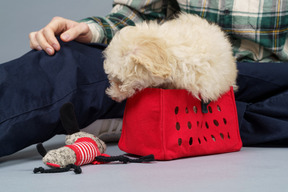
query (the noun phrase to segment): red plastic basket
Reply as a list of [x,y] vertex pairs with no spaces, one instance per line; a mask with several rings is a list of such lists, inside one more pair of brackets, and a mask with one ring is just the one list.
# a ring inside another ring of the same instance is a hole
[[239,151],[242,146],[240,135],[233,89],[232,88],[225,94],[215,102],[209,103],[206,107],[206,113],[202,113],[201,101],[195,98],[185,90],[147,88],[127,100],[123,121],[122,134],[119,143],[119,148],[128,153],[143,156],[153,154],[157,160],[168,160],[186,157]]

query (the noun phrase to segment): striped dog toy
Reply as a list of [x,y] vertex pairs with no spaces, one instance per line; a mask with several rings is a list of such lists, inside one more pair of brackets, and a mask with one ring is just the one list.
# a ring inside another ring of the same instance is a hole
[[108,155],[104,154],[106,147],[105,143],[97,137],[89,133],[84,132],[80,131],[74,111],[74,106],[70,103],[65,103],[60,110],[60,116],[62,124],[68,135],[66,137],[65,146],[54,150],[51,150],[47,152],[41,143],[37,145],[37,149],[39,153],[43,156],[43,162],[48,166],[53,168],[51,169],[45,169],[41,167],[34,169],[34,173],[52,173],[65,172],[74,169],[75,174],[80,174],[82,171],[80,167],[81,165],[90,164],[99,164],[106,163],[114,161],[119,161],[124,163],[133,162],[137,163],[153,161],[155,156],[147,156],[136,159],[131,159],[127,157],[123,156],[117,156],[111,157]]
[[[40,153],[44,154],[43,160],[44,164],[45,164],[51,167],[63,168],[70,164],[78,166],[88,164],[94,161],[96,157],[101,155],[105,152],[106,148],[105,143],[98,138],[91,134],[83,132],[79,132],[74,134],[66,136],[66,146],[53,150],[51,150],[46,154],[42,152]],[[38,151],[44,151],[43,148],[39,150],[42,146],[38,146]]]

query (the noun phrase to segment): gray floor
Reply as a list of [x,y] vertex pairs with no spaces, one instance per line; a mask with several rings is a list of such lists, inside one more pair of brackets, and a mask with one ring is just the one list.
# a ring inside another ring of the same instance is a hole
[[[49,191],[68,191],[72,192],[81,191],[127,191],[133,191],[142,192],[152,191],[158,192],[163,191],[168,192],[185,191],[189,192],[193,191],[202,192],[259,192],[285,192],[288,188],[287,184],[288,178],[287,172],[288,168],[287,162],[288,152],[287,148],[244,148],[239,152],[182,159],[170,161],[161,161],[145,164],[118,164],[90,165],[82,166],[83,172],[81,175],[76,175],[72,172],[53,174],[35,174],[31,171],[36,167],[43,166],[40,155],[36,153],[35,145],[28,148],[13,155],[4,158],[0,158],[0,166],[1,190],[7,192],[30,191],[28,192]],[[57,136],[43,145],[49,149],[57,148],[63,145],[64,140],[64,136]],[[116,155],[124,154],[124,152],[120,151],[115,143],[108,144],[107,154]]]
[[[36,152],[35,145],[28,148],[13,155],[2,158],[0,158],[0,177],[1,191],[9,192],[30,191],[28,192],[51,191],[67,191],[71,192],[76,191],[115,191],[119,192],[124,191],[159,191],[172,192],[176,191],[215,192],[225,191],[238,192],[285,192],[288,188],[287,184],[288,178],[287,173],[288,167],[287,163],[288,155],[288,148],[243,148],[240,152],[191,158],[177,160],[164,162],[156,162],[148,164],[130,164],[124,165],[120,164],[92,165],[83,166],[83,174],[77,176],[72,172],[57,174],[33,174],[32,170],[36,167],[43,166],[40,155]],[[18,57],[30,50],[28,36],[29,32],[39,29],[49,22],[53,16],[61,16],[75,20],[94,15],[105,15],[111,8],[111,0],[88,0],[84,1],[68,0],[52,0],[48,1],[30,0],[20,1],[11,0],[7,1],[0,1],[0,64]],[[48,149],[52,149],[62,146],[64,142],[64,136],[57,136],[44,144]],[[108,145],[107,153],[111,155],[124,154],[118,148],[116,143]],[[84,6],[81,2],[85,2]]]

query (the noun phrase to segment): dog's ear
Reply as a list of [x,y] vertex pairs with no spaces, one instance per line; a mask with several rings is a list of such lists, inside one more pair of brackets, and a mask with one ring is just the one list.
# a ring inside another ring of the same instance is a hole
[[132,60],[135,64],[139,65],[145,68],[155,76],[157,77],[166,78],[170,76],[172,71],[170,60],[171,56],[166,48],[165,42],[163,42],[156,38],[152,38],[154,39],[145,39],[141,42],[137,44],[137,46],[133,52],[134,53],[130,55]]

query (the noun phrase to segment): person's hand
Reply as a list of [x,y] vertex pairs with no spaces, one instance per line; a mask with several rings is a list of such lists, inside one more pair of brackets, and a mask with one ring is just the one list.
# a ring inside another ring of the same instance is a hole
[[85,23],[79,23],[74,21],[59,17],[54,17],[49,24],[40,30],[35,32],[31,32],[29,35],[30,41],[30,47],[33,49],[40,50],[44,50],[47,54],[52,55],[56,52],[54,51],[59,51],[60,49],[60,45],[56,37],[57,36],[59,35],[62,41],[66,42],[74,40],[84,43],[88,43],[90,42],[92,38],[92,34],[87,24]]

